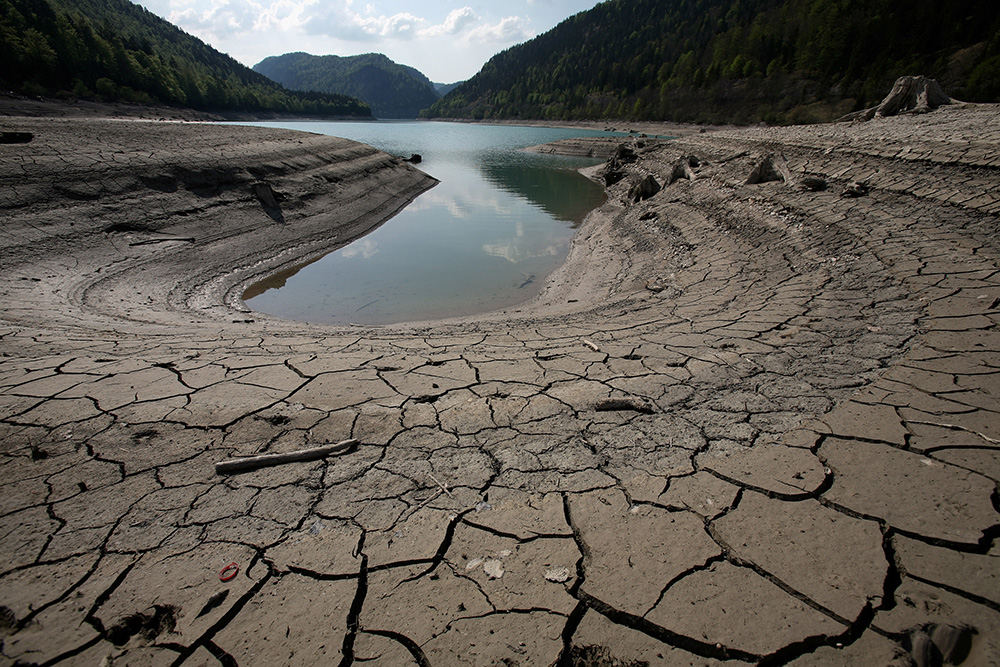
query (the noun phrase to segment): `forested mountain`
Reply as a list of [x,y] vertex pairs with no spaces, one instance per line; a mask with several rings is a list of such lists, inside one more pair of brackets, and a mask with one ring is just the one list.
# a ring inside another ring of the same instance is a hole
[[435,89],[439,96],[445,96],[452,90],[460,85],[465,82],[457,82],[448,84],[442,83],[432,83]]
[[371,117],[370,109],[360,101],[345,96],[293,93],[128,0],[0,0],[0,86],[25,94],[98,99],[105,101],[171,105],[218,112],[272,112],[331,116]]
[[368,54],[344,57],[334,55],[318,56],[300,52],[269,57],[254,66],[254,70],[290,89],[350,95],[367,103],[375,116],[382,118],[415,118],[421,110],[430,107],[439,97],[429,79],[415,68],[398,64],[381,54]]
[[898,76],[922,74],[936,78],[952,96],[969,101],[1000,100],[1000,1],[991,0],[609,0],[568,19],[541,36],[496,55],[472,78],[435,104],[424,116],[488,119],[618,119],[717,122],[806,122],[825,119],[878,103]]

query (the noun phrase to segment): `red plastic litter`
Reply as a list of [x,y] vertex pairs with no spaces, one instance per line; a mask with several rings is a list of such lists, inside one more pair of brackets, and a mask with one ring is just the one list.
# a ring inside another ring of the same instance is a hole
[[219,575],[220,581],[227,582],[236,577],[239,571],[239,566],[236,562],[232,562],[220,571]]

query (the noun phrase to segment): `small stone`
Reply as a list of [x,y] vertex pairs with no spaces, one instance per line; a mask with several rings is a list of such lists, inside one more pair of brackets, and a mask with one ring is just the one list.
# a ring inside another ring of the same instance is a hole
[[561,567],[551,568],[545,571],[544,578],[548,581],[556,583],[564,583],[570,579],[571,575],[570,571],[568,567]]
[[490,579],[498,579],[502,578],[505,572],[502,565],[501,561],[497,559],[489,559],[484,562],[483,567],[484,571]]
[[801,180],[800,185],[802,189],[815,192],[825,190],[827,187],[827,183],[825,179],[816,177],[806,177]]
[[845,188],[842,194],[845,197],[861,197],[869,193],[869,187],[867,184],[860,182],[850,182]]

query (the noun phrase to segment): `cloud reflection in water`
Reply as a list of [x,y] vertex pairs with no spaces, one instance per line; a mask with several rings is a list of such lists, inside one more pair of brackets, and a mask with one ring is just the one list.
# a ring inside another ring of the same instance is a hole
[[[515,149],[560,138],[578,131],[423,122],[417,123],[307,123],[304,128],[359,140],[379,147],[381,141],[392,145],[394,153],[419,152],[425,157],[420,167],[441,181],[393,218],[367,236],[287,276],[281,290],[269,289],[247,301],[249,307],[291,319],[325,323],[383,324],[473,314],[512,306],[531,298],[567,254],[576,222],[603,202],[603,190],[574,171],[576,167],[597,162],[521,153]],[[297,129],[296,123],[281,123]]]

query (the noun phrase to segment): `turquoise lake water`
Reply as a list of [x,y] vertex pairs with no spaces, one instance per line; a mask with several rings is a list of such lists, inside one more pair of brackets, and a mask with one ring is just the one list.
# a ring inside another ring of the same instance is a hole
[[599,160],[532,154],[518,149],[563,138],[610,135],[599,131],[412,121],[336,122],[305,121],[251,123],[332,135],[360,141],[404,158],[418,152],[424,160],[417,167],[441,181],[374,232],[312,263],[284,273],[248,290],[243,299],[251,309],[290,319],[315,323],[376,325],[478,314],[522,303],[536,295],[547,276],[565,260],[575,228],[589,212],[603,203],[603,188],[577,173],[578,168],[596,164]]

